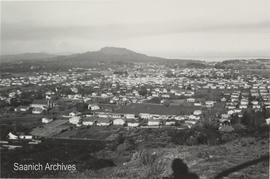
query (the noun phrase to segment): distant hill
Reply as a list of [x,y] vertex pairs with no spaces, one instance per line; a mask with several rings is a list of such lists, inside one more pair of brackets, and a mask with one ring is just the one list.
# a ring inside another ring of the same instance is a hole
[[45,53],[22,53],[24,54],[8,55],[1,55],[1,60],[0,62],[16,62],[30,60],[40,60],[49,59],[55,57],[56,55]]
[[78,54],[74,54],[72,55],[59,58],[57,59],[62,61],[67,64],[82,65],[86,65],[97,62],[139,62],[160,61],[165,60],[165,59],[157,57],[152,57],[129,50],[124,48],[109,47],[105,47],[97,51],[95,51]]
[[[5,55],[1,57],[0,70],[4,70],[6,72],[13,71],[11,72],[19,71],[23,72],[29,70],[29,68],[37,70],[35,71],[46,70],[56,70],[67,69],[73,67],[90,67],[94,65],[98,65],[116,63],[131,63],[135,62],[146,63],[156,63],[165,64],[174,67],[178,66],[185,67],[190,63],[195,63],[192,65],[198,67],[201,63],[203,67],[204,62],[197,60],[188,60],[172,59],[149,56],[144,54],[138,53],[125,48],[109,47],[105,47],[97,51],[94,51],[69,55],[54,55],[43,53],[31,53],[15,55]],[[6,64],[4,65],[1,66],[1,64]]]
[[268,69],[270,64],[270,59],[250,59],[246,60],[240,59],[236,59],[234,60],[227,60],[220,62],[216,63],[215,67],[217,68],[232,69]]

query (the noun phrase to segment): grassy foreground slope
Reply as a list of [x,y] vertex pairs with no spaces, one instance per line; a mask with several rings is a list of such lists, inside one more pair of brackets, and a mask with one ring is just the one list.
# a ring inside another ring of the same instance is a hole
[[[166,148],[150,148],[144,149],[134,152],[131,160],[115,167],[106,168],[99,170],[88,170],[71,174],[61,174],[61,177],[108,178],[137,178],[141,179],[146,178],[160,178],[172,175],[171,167],[171,163],[174,158],[181,158],[186,162],[191,171],[197,173],[201,179],[208,179],[212,178],[219,173],[229,168],[234,167],[242,163],[259,158],[259,157],[269,153],[269,142],[267,138],[262,139],[250,137],[237,139],[228,143],[216,146],[201,145],[193,146],[185,146],[179,145]],[[269,179],[269,160],[268,160],[245,168],[229,175],[227,178],[238,179]]]

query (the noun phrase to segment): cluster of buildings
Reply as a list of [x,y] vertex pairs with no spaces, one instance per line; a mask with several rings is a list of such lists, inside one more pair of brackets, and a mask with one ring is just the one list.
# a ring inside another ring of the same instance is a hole
[[80,113],[75,113],[73,112],[66,116],[65,117],[69,118],[69,123],[73,124],[79,127],[82,126],[108,126],[113,125],[117,126],[136,127],[154,127],[169,126],[173,126],[186,125],[188,128],[195,124],[199,121],[202,114],[202,110],[195,110],[193,114],[189,115],[164,115],[145,113],[139,113],[138,115],[125,113],[98,112],[95,112],[91,114],[83,115]]

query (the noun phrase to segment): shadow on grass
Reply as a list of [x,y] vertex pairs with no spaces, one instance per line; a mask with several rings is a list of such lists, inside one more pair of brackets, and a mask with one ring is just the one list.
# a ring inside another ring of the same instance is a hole
[[173,173],[171,177],[166,177],[163,179],[199,179],[198,175],[194,173],[191,173],[188,168],[188,166],[183,162],[184,161],[178,158],[177,158],[173,160],[172,164],[171,168],[172,166]]
[[230,168],[223,171],[215,176],[214,179],[220,179],[227,176],[232,173],[248,167],[252,165],[254,165],[261,162],[266,161],[268,162],[268,167],[269,165],[269,155],[264,155],[260,157],[261,158],[256,159],[246,162],[245,162],[241,164]]

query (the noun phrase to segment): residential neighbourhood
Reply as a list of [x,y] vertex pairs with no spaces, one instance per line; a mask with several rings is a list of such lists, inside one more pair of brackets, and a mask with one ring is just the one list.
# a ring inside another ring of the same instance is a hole
[[[165,66],[158,66],[154,64],[146,64],[135,63],[132,68],[126,68],[126,71],[115,71],[111,68],[101,71],[95,68],[91,69],[73,68],[67,72],[55,73],[38,73],[32,76],[2,78],[0,82],[0,86],[7,89],[1,93],[1,103],[6,105],[15,106],[12,110],[16,113],[31,113],[34,115],[43,115],[40,119],[42,123],[46,124],[59,119],[66,119],[68,123],[75,125],[76,127],[91,126],[109,126],[113,125],[120,126],[127,128],[132,127],[157,127],[170,126],[176,128],[191,127],[201,121],[209,118],[220,123],[220,125],[231,125],[231,118],[237,117],[242,118],[245,111],[250,110],[257,112],[266,112],[270,110],[270,79],[253,75],[240,75],[238,70],[210,68],[205,69],[183,68],[171,69]],[[36,88],[26,87],[34,84]],[[60,110],[65,108],[69,106],[70,110]],[[214,117],[212,116],[211,111],[215,111]],[[174,75],[168,77],[168,73]],[[28,100],[24,99],[27,94]]]
[[[134,62],[129,64],[122,63],[98,64],[91,67],[72,67],[66,70],[56,71],[42,71],[19,73],[2,73],[0,80],[0,98],[1,112],[0,116],[1,138],[0,146],[11,158],[12,150],[18,151],[23,150],[30,151],[40,148],[44,149],[43,157],[37,154],[35,158],[47,158],[51,161],[50,153],[55,153],[60,160],[70,161],[69,152],[63,154],[62,151],[75,150],[72,156],[82,155],[88,160],[89,153],[84,151],[89,149],[92,156],[99,156],[99,161],[103,161],[106,157],[123,165],[126,162],[134,160],[137,151],[152,149],[157,150],[171,146],[175,148],[194,146],[198,147],[195,151],[200,151],[203,145],[221,147],[234,141],[238,147],[243,147],[247,150],[248,145],[237,142],[251,137],[257,142],[256,146],[266,146],[268,138],[270,123],[270,77],[265,73],[260,74],[232,68],[218,68],[218,62],[200,62],[207,67],[202,68],[166,63],[149,63]],[[224,149],[214,149],[215,152],[222,152]],[[83,164],[85,171],[89,164]],[[57,152],[46,152],[51,149]],[[98,154],[91,150],[99,150]],[[226,155],[234,155],[229,151]],[[107,165],[112,165],[109,161]],[[265,148],[259,150],[265,151]]]

